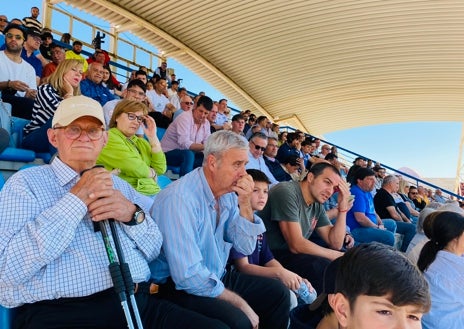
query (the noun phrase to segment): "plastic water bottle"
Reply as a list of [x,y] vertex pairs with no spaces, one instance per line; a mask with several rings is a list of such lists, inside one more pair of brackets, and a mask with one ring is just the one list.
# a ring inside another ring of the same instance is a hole
[[311,293],[309,290],[307,286],[304,282],[302,282],[299,288],[296,292],[299,298],[300,298],[307,304],[311,304],[317,297],[317,293],[314,289]]

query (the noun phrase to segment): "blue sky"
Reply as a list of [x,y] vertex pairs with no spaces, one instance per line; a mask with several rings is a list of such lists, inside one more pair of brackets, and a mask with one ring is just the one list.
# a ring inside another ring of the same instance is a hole
[[[424,177],[439,177],[444,178],[455,177],[458,165],[459,142],[461,134],[461,123],[453,122],[421,122],[417,123],[403,123],[372,126],[339,131],[327,134],[323,138],[332,143],[352,150],[357,153],[379,161],[393,168],[408,167],[413,169]],[[172,59],[168,59],[168,66],[174,68],[177,76],[183,79],[183,85],[193,92],[205,91],[213,99],[227,98],[211,86],[192,73],[186,68]],[[1,13],[7,15],[8,19],[16,17],[20,18],[30,15],[30,7],[35,6],[42,8],[42,0],[15,0],[14,5],[10,2],[2,0],[3,5],[8,2],[9,6],[2,6]],[[101,28],[108,29],[109,24],[84,13],[80,13],[73,8],[64,4],[58,4],[59,8],[74,13],[81,18],[92,22]],[[57,29],[67,29],[67,23],[57,18],[52,22]],[[128,34],[123,37],[135,43],[142,43],[144,42]],[[76,35],[74,37],[90,39],[90,32],[83,30],[84,35]],[[236,107],[233,103],[229,102],[229,106]],[[108,45],[103,44],[103,50]],[[43,16],[38,16],[41,21]]]

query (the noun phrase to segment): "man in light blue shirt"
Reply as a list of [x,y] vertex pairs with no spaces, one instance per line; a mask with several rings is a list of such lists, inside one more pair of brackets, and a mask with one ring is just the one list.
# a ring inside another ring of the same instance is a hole
[[211,135],[205,143],[203,165],[170,185],[158,194],[151,210],[152,215],[159,227],[164,237],[161,255],[150,265],[153,279],[160,284],[160,296],[188,309],[217,320],[229,328],[276,328],[286,328],[288,323],[289,300],[288,291],[278,280],[241,274],[225,270],[231,247],[246,255],[253,253],[256,243],[256,237],[265,230],[262,220],[253,213],[250,200],[254,185],[252,178],[246,174],[245,166],[248,161],[248,143],[244,138],[230,131],[220,131]]
[[246,165],[246,169],[256,169],[261,171],[266,174],[272,186],[279,182],[274,176],[269,169],[264,160],[263,155],[266,149],[268,142],[268,137],[264,134],[260,132],[253,134],[249,140],[249,151],[248,153],[249,157],[249,161]]

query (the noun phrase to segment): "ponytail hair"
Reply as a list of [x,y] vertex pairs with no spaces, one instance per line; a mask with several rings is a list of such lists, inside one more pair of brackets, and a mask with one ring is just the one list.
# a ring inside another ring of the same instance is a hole
[[424,272],[432,264],[436,257],[438,252],[448,246],[450,242],[463,234],[464,230],[464,215],[450,211],[435,211],[426,217],[424,221],[424,226],[423,226],[425,235],[430,239],[424,246],[421,251],[417,264],[420,271]]

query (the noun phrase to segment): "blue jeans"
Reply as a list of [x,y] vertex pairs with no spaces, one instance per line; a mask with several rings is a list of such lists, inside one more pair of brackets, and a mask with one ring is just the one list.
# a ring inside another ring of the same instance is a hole
[[375,241],[382,243],[387,245],[394,246],[395,239],[394,234],[397,230],[397,226],[396,222],[392,219],[382,219],[383,223],[386,230],[382,230],[377,228],[367,227],[361,227],[351,230],[351,233],[357,243],[367,243]]
[[188,173],[194,169],[202,165],[203,159],[203,152],[196,152],[189,150],[185,150],[175,149],[165,153],[167,165],[174,166],[180,166],[180,171],[179,176],[182,176]]
[[403,252],[406,252],[408,246],[411,241],[416,233],[416,227],[414,224],[410,223],[396,221],[397,228],[397,232],[403,235],[404,236],[402,245],[400,250]]

